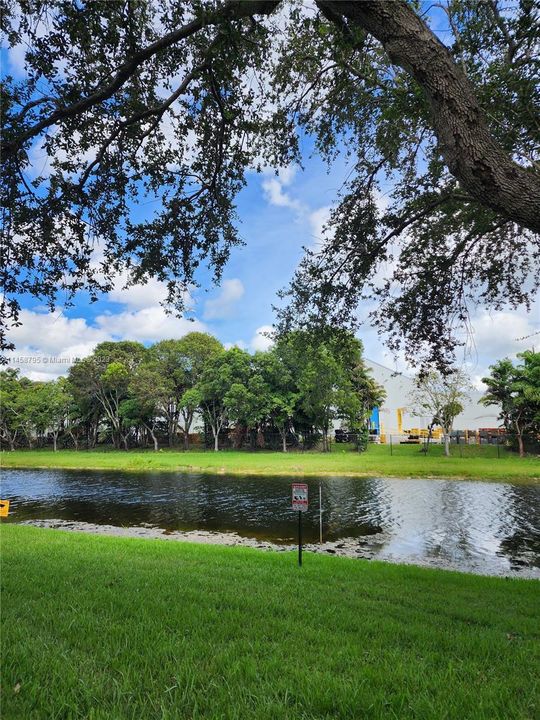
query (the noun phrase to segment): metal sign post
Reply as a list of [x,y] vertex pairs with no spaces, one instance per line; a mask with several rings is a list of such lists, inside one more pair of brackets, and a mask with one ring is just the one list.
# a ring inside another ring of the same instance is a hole
[[299,511],[298,514],[298,565],[302,567],[302,511]]
[[323,539],[323,531],[322,508],[322,484],[323,483],[319,482],[319,540],[322,545]]
[[302,566],[302,514],[308,510],[308,485],[303,483],[292,483],[292,509],[298,512],[298,562],[299,566]]

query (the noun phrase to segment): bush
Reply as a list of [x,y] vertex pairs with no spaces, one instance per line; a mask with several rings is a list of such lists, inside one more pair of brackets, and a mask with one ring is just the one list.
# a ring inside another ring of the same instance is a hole
[[357,433],[357,438],[356,443],[358,452],[363,452],[367,450],[369,439],[369,431],[367,427],[362,427],[364,428],[359,429]]

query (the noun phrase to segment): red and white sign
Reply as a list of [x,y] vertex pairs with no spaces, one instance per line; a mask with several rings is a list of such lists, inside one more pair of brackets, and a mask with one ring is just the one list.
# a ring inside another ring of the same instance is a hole
[[292,510],[299,511],[303,512],[308,510],[308,485],[301,483],[292,483]]

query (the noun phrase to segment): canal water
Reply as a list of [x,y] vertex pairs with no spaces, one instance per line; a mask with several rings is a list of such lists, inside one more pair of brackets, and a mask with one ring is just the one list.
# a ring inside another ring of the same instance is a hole
[[[366,557],[500,575],[509,574],[540,578],[540,486],[437,479],[413,479],[324,477],[308,479],[311,506],[304,519],[305,542],[316,542],[319,538],[319,485],[322,489],[323,535],[326,541],[346,540],[358,546]],[[205,530],[237,533],[241,536],[283,544],[293,543],[296,538],[296,515],[290,508],[291,478],[280,477],[92,471],[36,470],[5,470],[2,475],[2,498],[11,500],[9,522],[42,519],[57,519],[123,526],[151,526],[167,531]]]

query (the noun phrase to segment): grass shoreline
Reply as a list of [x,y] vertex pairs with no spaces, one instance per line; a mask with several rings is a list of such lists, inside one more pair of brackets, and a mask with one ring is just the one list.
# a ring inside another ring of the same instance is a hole
[[85,535],[4,524],[0,530],[3,559],[2,577],[3,711],[4,717],[27,719],[49,717],[104,718],[210,718],[263,720],[385,718],[496,720],[510,717],[525,720],[534,717],[538,707],[537,667],[539,634],[537,621],[538,581],[487,577],[376,562],[308,555],[302,568],[297,568],[294,553],[263,553],[256,550]]
[[388,446],[371,446],[366,453],[359,454],[349,450],[336,449],[331,453],[294,453],[230,451],[213,452],[192,450],[186,452],[170,450],[158,452],[135,450],[130,451],[98,450],[83,451],[61,450],[56,453],[49,450],[21,450],[1,453],[0,462],[3,469],[52,469],[125,471],[134,472],[162,472],[248,475],[365,477],[382,476],[400,478],[408,477],[519,482],[534,483],[540,481],[540,461],[537,457],[520,458],[508,452],[498,459],[495,448],[465,448],[466,456],[444,457],[441,447],[433,447],[427,456],[421,455],[417,446],[399,446],[391,456]]
[[[189,530],[164,531],[157,527],[124,526],[109,524],[102,524],[73,520],[51,519],[33,519],[13,522],[18,525],[71,533],[84,533],[93,535],[143,540],[157,540],[161,541],[212,545],[220,547],[245,547],[265,552],[297,552],[297,545],[292,541],[285,544],[278,544],[273,541],[260,538],[241,535],[236,532],[197,529]],[[356,561],[366,561],[401,565],[440,570],[446,572],[457,572],[468,575],[479,575],[489,577],[530,579],[540,581],[540,574],[535,573],[535,568],[528,568],[519,572],[509,569],[503,572],[487,571],[479,568],[469,569],[433,564],[422,558],[408,559],[385,558],[375,559],[368,553],[359,554],[357,539],[344,537],[333,540],[325,540],[322,544],[317,541],[303,542],[303,553],[321,555],[330,558],[347,558]]]

